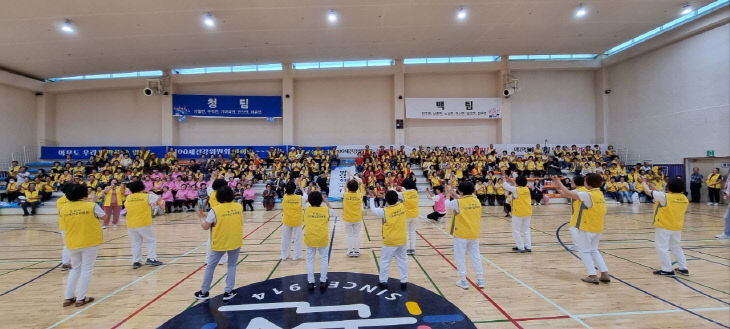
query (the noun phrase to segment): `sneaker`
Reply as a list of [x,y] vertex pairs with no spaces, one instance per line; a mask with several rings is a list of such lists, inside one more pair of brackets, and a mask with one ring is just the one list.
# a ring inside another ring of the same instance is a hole
[[102,227],[103,230],[106,230],[107,228],[106,224],[105,226],[104,224]]
[[713,205],[713,203],[711,202],[707,202],[708,207],[709,206]]
[[77,299],[74,304],[75,307],[79,307],[92,302],[96,299],[92,297],[86,297],[81,300],[79,300]]
[[203,293],[202,291],[198,291],[194,293],[194,298],[200,300],[207,300],[211,297],[209,297],[209,292]]
[[677,269],[674,271],[685,276],[689,276],[689,270],[687,269]]
[[133,269],[137,269],[143,265],[139,262],[134,262],[132,266]]
[[461,279],[456,282],[456,284],[457,286],[463,288],[463,289],[467,289],[469,288],[469,284],[466,280],[462,279]]
[[224,292],[223,296],[223,300],[226,301],[227,301],[235,297],[237,294],[236,290],[235,289],[229,292]]
[[360,252],[358,251],[354,251],[356,252],[353,252],[354,257],[358,257],[360,256]]
[[503,217],[511,217],[511,215],[509,214],[507,214]]
[[598,278],[594,276],[595,277],[588,276],[583,278],[582,277],[581,281],[594,284],[597,285],[599,284],[599,282]]
[[113,227],[114,230],[117,230],[118,226],[117,224],[114,224]]
[[675,272],[673,271],[667,272],[660,270],[656,270],[658,271],[654,271],[653,274],[663,276],[673,277],[675,276]]
[[529,248],[525,248],[525,251],[529,253],[531,253],[532,250]]
[[309,282],[307,286],[309,290],[314,290],[315,287],[315,283],[313,282]]
[[387,282],[379,282],[378,285],[379,288],[383,289],[387,289],[388,287]]
[[715,202],[717,203],[714,203],[714,206],[719,206],[719,203]]
[[321,288],[319,289],[326,289],[329,284],[329,280],[325,281],[320,281],[319,287]]
[[520,249],[517,247],[513,247],[512,250],[518,253],[524,253],[525,251],[524,249]]
[[354,253],[353,251],[349,251],[345,254],[349,257],[354,257]]
[[730,236],[727,235],[723,233],[723,234],[716,235],[715,237],[718,239],[730,239]]
[[484,288],[485,286],[484,280],[482,279],[478,279],[477,282],[477,286],[480,288]]
[[156,266],[163,265],[163,262],[159,261],[156,259],[149,259],[148,257],[145,264],[147,265]]

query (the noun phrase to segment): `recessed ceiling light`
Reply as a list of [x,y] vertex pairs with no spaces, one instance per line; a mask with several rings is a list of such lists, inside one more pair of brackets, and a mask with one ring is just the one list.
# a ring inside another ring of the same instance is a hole
[[690,13],[694,10],[693,9],[688,3],[684,5],[681,12],[681,15],[685,15]]
[[328,21],[331,23],[336,23],[338,20],[338,16],[336,11],[334,10],[330,10],[327,16]]
[[210,13],[206,13],[203,17],[203,21],[204,25],[210,28],[215,27],[216,21],[215,22],[215,17]]
[[68,33],[73,33],[75,32],[75,28],[74,27],[69,19],[66,19],[60,28],[63,32]]
[[583,5],[584,4],[580,4],[575,13],[576,18],[577,17],[581,17],[585,16],[587,12]]
[[465,8],[461,7],[460,7],[457,13],[457,18],[460,20],[464,20],[467,16],[467,12]]

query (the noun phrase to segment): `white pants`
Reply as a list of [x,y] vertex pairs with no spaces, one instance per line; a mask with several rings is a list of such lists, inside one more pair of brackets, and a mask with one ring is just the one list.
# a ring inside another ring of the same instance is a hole
[[483,270],[479,246],[479,239],[465,239],[453,237],[454,256],[460,278],[461,279],[466,281],[466,262],[465,255],[468,254],[470,258],[473,268],[479,280],[483,280]]
[[145,242],[147,253],[147,258],[153,260],[157,260],[156,251],[156,242],[154,230],[152,224],[147,226],[134,228],[128,228],[128,233],[130,240],[132,252],[132,263],[142,262],[142,243]]
[[578,230],[576,227],[570,226],[569,228],[570,236],[571,234],[572,244],[575,246],[577,246],[577,234]]
[[383,246],[381,249],[380,266],[379,281],[384,283],[388,281],[391,258],[395,257],[396,263],[399,273],[401,283],[406,283],[408,276],[408,258],[406,254],[406,245],[402,245],[400,246]]
[[576,245],[581,255],[580,257],[584,264],[588,275],[597,275],[595,267],[598,267],[599,272],[607,272],[608,269],[603,258],[598,249],[599,241],[600,243],[601,233],[596,233],[578,230],[576,236]]
[[680,244],[682,231],[673,231],[660,228],[655,228],[655,246],[659,259],[662,271],[669,272],[673,271],[670,255],[670,250],[677,262],[677,269],[686,270],[687,268],[686,258]]
[[344,223],[347,239],[348,251],[355,251],[359,252],[360,248],[360,234],[362,225],[362,221],[355,222],[351,222],[343,221]]
[[302,240],[303,232],[302,230],[303,226],[299,226],[291,227],[293,226],[282,225],[281,255],[281,260],[286,260],[289,256],[291,246],[292,242],[292,235],[294,240],[294,250],[292,259],[295,260],[302,258]]
[[406,249],[410,249],[415,250],[416,248],[416,231],[419,218],[408,218],[407,221],[407,236]]
[[[528,249],[532,249],[531,244],[531,239],[530,226],[531,216],[525,217],[521,217],[512,215],[512,232],[513,238],[516,244],[518,249],[523,250],[526,248]],[[520,233],[522,232],[524,235],[524,243]]]
[[61,230],[60,232],[62,237],[63,248],[62,255],[62,264],[70,264],[70,253],[66,246],[65,239],[65,231]]
[[71,299],[75,297],[77,301],[83,300],[85,299],[91,277],[92,277],[94,265],[98,254],[99,246],[96,246],[69,250],[70,258],[72,267],[69,271],[64,299]]
[[307,278],[309,283],[315,283],[314,274],[314,265],[316,253],[320,254],[319,255],[320,263],[320,282],[327,282],[328,264],[328,258],[329,246],[323,247],[306,247],[306,258]]

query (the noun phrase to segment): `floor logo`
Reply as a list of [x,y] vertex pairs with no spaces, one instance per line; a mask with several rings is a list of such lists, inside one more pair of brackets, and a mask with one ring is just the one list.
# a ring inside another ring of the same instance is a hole
[[388,289],[382,289],[377,286],[378,279],[377,275],[342,272],[329,273],[330,285],[324,289],[308,290],[305,274],[273,279],[238,288],[236,297],[224,303],[220,295],[186,310],[164,324],[160,328],[208,329],[225,328],[268,329],[291,328],[305,329],[322,328],[412,328],[416,329],[461,328],[476,328],[469,318],[448,300],[422,287],[409,283],[406,289],[402,290],[397,280],[391,279]]

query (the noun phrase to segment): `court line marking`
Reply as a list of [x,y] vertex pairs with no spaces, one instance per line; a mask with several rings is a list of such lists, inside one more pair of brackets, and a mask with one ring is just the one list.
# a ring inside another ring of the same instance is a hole
[[[199,267],[186,276],[182,279],[150,301],[142,306],[114,326],[113,325],[112,329],[116,328],[120,326],[153,303],[158,300],[170,291],[206,266],[205,262],[204,264]],[[247,238],[261,227],[269,222],[274,218],[280,214],[280,212],[278,212],[262,223],[253,230],[243,237],[243,241]],[[194,249],[195,250],[207,244],[207,241],[202,244]],[[92,304],[93,305],[99,302]]]
[[[684,312],[683,310],[679,309],[671,309],[669,310],[653,310],[637,311],[615,312],[599,313],[585,314],[581,314],[577,317],[584,318],[610,316],[640,315],[653,314],[675,313]],[[708,308],[694,308],[688,309],[696,312],[709,311],[730,311],[730,307],[710,307]]]
[[49,329],[54,328],[63,323],[73,318],[79,314],[82,313],[92,307],[99,304],[103,301],[111,297],[151,275],[163,269],[169,265],[174,263],[181,258],[186,255],[204,246],[208,242],[205,242],[181,255],[167,263],[130,282],[107,295],[90,304],[82,309],[70,315],[46,328]]
[[[477,285],[468,277],[467,278],[468,282],[478,291],[509,320],[518,328],[523,329],[523,327],[516,321],[505,311],[490,297],[481,289],[479,289]],[[442,254],[440,250],[431,244],[429,240],[424,237],[420,232],[416,231],[417,234],[433,249],[456,270],[458,268],[446,256]]]
[[[654,298],[677,308],[701,318],[708,321],[716,324],[725,328],[730,328],[730,326],[725,325],[714,320],[692,311],[653,294],[645,290],[633,285],[628,282],[621,279],[613,275],[608,274],[610,277],[620,282],[645,294]],[[556,233],[556,237],[563,246],[563,248],[567,251],[572,255],[580,260],[580,257],[573,253],[562,241],[559,234],[562,228],[569,223],[565,222],[557,228]]]
[[333,242],[335,237],[336,225],[338,220],[338,216],[334,216],[335,218],[333,225],[333,228],[329,245],[328,252],[328,258],[327,263],[329,264],[331,259],[331,255],[333,247]]
[[[480,253],[480,257],[492,266],[500,271],[507,276],[523,286],[527,288],[535,294],[562,312],[582,325],[587,328],[593,328],[575,315],[571,313],[550,299],[545,296],[529,285],[524,282],[489,259],[484,256]],[[449,235],[441,227],[432,222],[431,221],[431,225],[435,227],[443,233]]]
[[441,297],[446,298],[442,292],[434,281],[422,265],[418,260],[415,254],[411,255],[411,256],[414,260],[418,266],[423,272],[434,287]]
[[44,276],[60,266],[61,266],[61,263],[60,263],[46,271],[27,281],[15,287],[0,294],[0,298],[1,297],[10,293],[34,281]]

